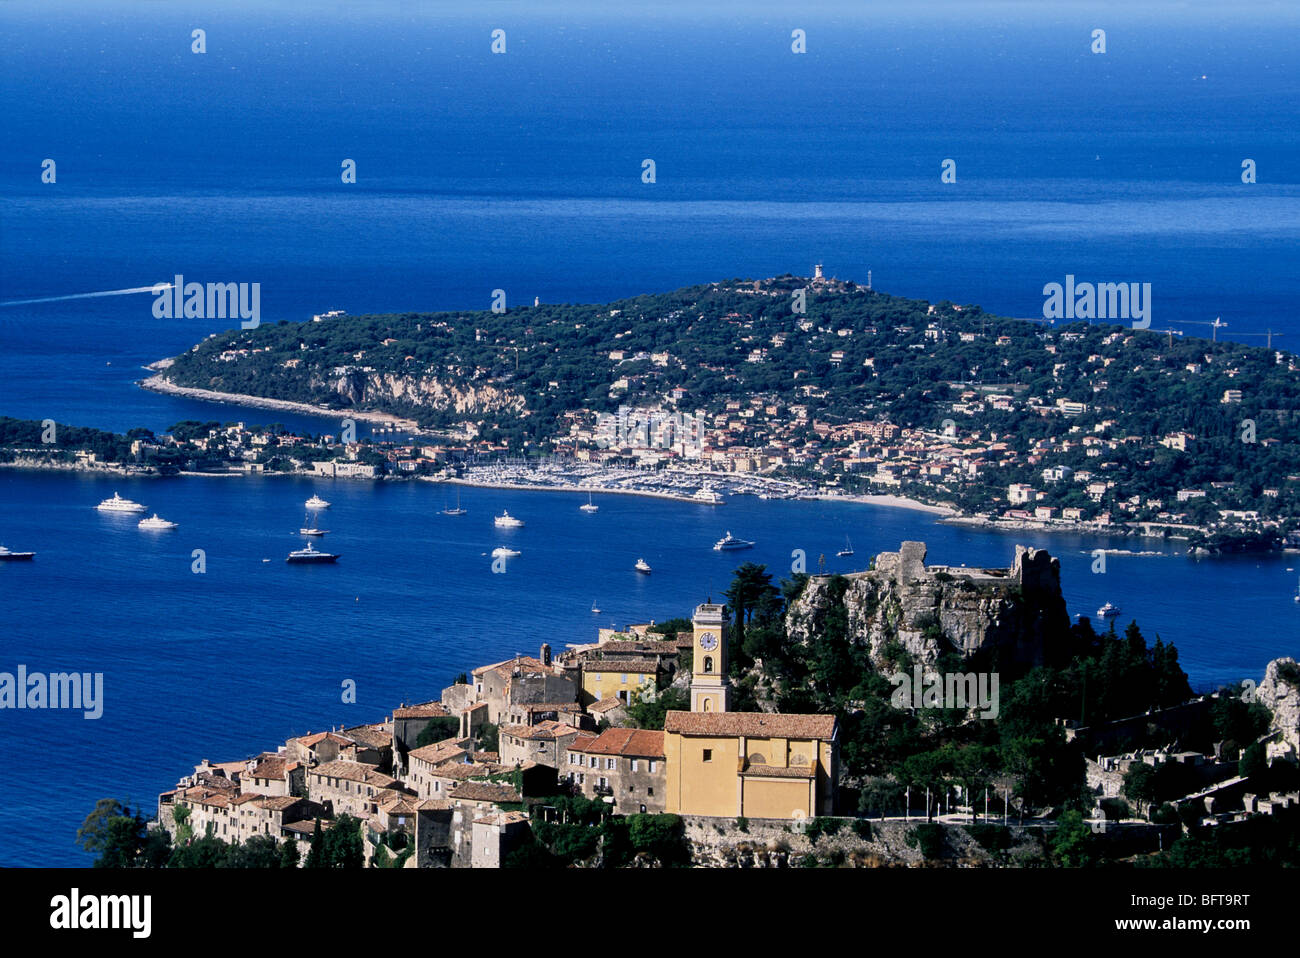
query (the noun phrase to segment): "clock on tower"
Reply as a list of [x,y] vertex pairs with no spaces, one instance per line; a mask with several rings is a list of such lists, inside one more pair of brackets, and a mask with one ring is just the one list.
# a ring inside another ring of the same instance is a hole
[[727,651],[727,632],[722,605],[709,602],[697,607],[693,617],[693,663],[691,689],[691,712],[724,712],[729,710],[730,698]]

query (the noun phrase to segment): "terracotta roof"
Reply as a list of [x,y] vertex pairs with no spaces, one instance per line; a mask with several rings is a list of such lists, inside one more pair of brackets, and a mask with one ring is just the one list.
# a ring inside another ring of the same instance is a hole
[[229,800],[231,805],[240,805],[257,800],[262,797],[258,793],[246,792],[235,796]]
[[286,810],[304,799],[293,796],[281,796],[271,797],[261,796],[257,804],[261,807],[270,810],[281,811]]
[[471,673],[476,676],[490,671],[501,670],[512,672],[517,667],[527,671],[543,671],[548,672],[552,671],[551,667],[546,665],[539,659],[529,656],[521,656],[492,664],[480,667]]
[[282,831],[289,831],[299,833],[309,837],[314,833],[315,822],[319,820],[322,828],[322,832],[327,831],[335,825],[334,820],[329,819],[309,819],[305,820],[287,823],[281,826]]
[[375,765],[340,760],[321,764],[309,770],[309,774],[364,783],[382,788],[386,788],[396,783],[396,779],[378,772]]
[[774,778],[799,778],[810,779],[816,776],[816,766],[773,767],[760,764],[750,764],[739,773],[745,777]]
[[633,757],[662,758],[665,756],[664,747],[664,733],[660,731],[620,728],[612,728],[605,731],[595,738],[588,740],[589,744],[580,746],[575,742],[568,751],[594,754],[615,755]]
[[603,714],[603,713],[625,705],[627,704],[616,698],[610,698],[597,701],[588,707],[588,711],[597,714]]
[[435,766],[451,761],[461,759],[468,754],[465,748],[444,743],[437,743],[411,750],[408,754],[410,758],[414,758]]
[[305,747],[312,748],[324,740],[329,740],[340,745],[344,745],[351,744],[351,740],[343,737],[332,732],[322,732],[300,737],[295,740]]
[[454,763],[441,766],[428,773],[433,777],[448,780],[466,780],[500,773],[507,770],[506,766],[490,763]]
[[615,640],[602,643],[592,650],[604,654],[631,654],[640,653],[650,655],[676,654],[678,650],[678,644],[676,640]]
[[263,759],[248,775],[254,778],[281,780],[285,779],[287,760],[281,757]]
[[445,810],[451,807],[450,801],[443,799],[424,799],[416,803],[415,807],[418,811],[439,810]]
[[358,727],[353,729],[345,730],[345,734],[357,742],[375,748],[382,748],[392,746],[392,731],[380,725]]
[[806,714],[718,712],[714,713],[667,711],[664,731],[687,735],[743,736],[765,738],[787,738],[831,740],[836,731],[836,719],[835,715]]
[[482,782],[464,782],[456,786],[449,794],[449,799],[454,800],[497,803],[506,802],[521,802],[521,796],[512,785]]
[[574,726],[554,720],[547,720],[531,726],[517,725],[500,726],[499,733],[527,740],[551,740],[568,735],[575,735],[579,732]]
[[393,719],[450,716],[450,711],[439,702],[432,701],[424,703],[396,708],[393,712]]
[[653,659],[647,658],[641,659],[611,658],[609,659],[587,659],[583,661],[582,668],[584,672],[653,674],[659,670]]

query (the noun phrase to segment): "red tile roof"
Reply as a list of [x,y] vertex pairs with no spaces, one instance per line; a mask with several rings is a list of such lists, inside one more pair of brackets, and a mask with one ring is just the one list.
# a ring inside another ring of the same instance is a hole
[[583,752],[589,754],[615,755],[633,757],[664,758],[664,733],[660,731],[620,728],[613,728],[606,730],[593,739],[589,739],[582,745],[575,741],[569,748],[569,752]]
[[835,715],[767,713],[697,712],[667,711],[664,731],[686,735],[741,736],[763,738],[783,738],[831,740],[835,736],[836,720]]

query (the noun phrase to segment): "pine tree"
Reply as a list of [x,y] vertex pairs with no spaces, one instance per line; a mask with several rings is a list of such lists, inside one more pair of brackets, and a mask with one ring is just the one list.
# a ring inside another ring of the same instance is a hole
[[322,831],[321,820],[316,818],[311,845],[304,867],[309,868],[325,868],[329,866],[326,856],[325,846]]

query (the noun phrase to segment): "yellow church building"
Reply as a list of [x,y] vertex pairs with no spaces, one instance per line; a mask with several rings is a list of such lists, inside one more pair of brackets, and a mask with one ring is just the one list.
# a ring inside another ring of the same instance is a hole
[[665,722],[664,748],[666,779],[665,812],[686,815],[798,819],[833,814],[838,760],[837,723],[835,715],[730,712],[727,648],[728,633],[722,604],[704,603],[695,610],[690,712],[668,711]]

